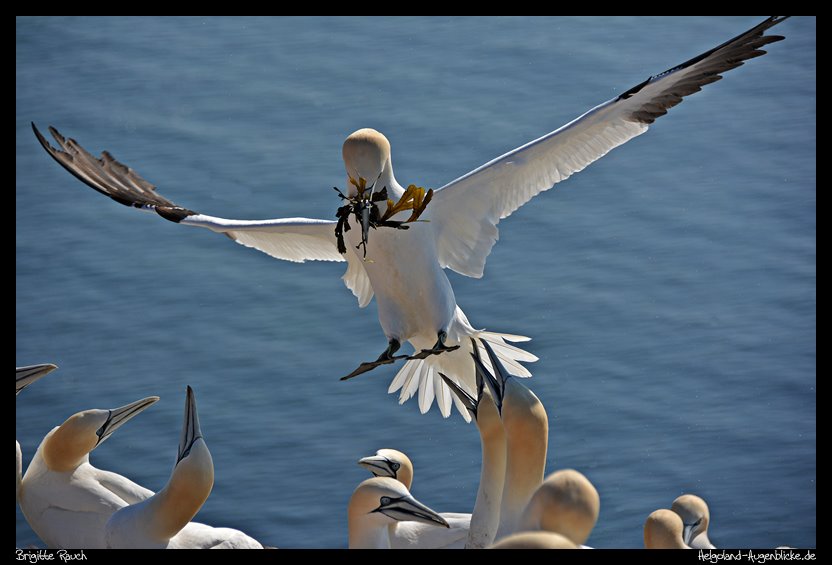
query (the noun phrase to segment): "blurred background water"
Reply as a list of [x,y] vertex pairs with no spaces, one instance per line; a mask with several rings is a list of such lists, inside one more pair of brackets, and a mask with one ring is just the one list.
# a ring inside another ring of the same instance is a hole
[[[476,496],[480,458],[479,435],[456,415],[445,421],[436,410],[420,416],[415,400],[400,407],[385,391],[396,369],[386,367],[346,383],[337,380],[386,344],[373,305],[362,311],[340,280],[344,264],[286,264],[202,230],[188,229],[122,207],[77,182],[38,146],[28,124],[54,125],[95,153],[108,149],[183,206],[226,218],[332,217],[339,202],[330,187],[344,184],[341,141],[359,127],[375,127],[390,137],[399,181],[435,188],[504,152],[554,129],[651,75],[704,51],[761,21],[759,17],[433,19],[17,18],[16,34],[16,363],[55,362],[62,368],[18,398],[16,433],[28,462],[44,434],[78,409],[114,407],[153,393],[163,398],[93,453],[92,462],[157,490],[165,484],[175,457],[186,383],[195,386],[203,429],[216,466],[216,485],[197,520],[241,529],[266,543],[283,547],[345,547],[346,502],[365,474],[354,462],[384,446],[406,451],[417,466],[413,494],[439,511],[469,511]],[[551,427],[548,469],[577,467],[596,484],[602,499],[601,517],[589,543],[599,547],[641,547],[644,517],[684,492],[698,493],[711,503],[712,539],[719,546],[816,545],[816,20],[798,16],[775,28],[788,39],[674,109],[652,129],[505,219],[481,281],[450,274],[458,300],[475,326],[533,336],[529,349],[540,357],[529,384],[547,406]],[[16,545],[41,544],[17,510]]]

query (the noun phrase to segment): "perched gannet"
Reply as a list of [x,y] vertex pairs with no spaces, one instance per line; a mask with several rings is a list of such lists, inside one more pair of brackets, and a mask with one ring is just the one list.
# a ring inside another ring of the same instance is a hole
[[[408,230],[378,227],[364,247],[366,262],[356,249],[367,230],[367,221],[346,233],[349,244],[339,253],[336,221],[301,218],[265,220],[234,220],[204,215],[176,205],[157,193],[155,187],[105,151],[98,160],[71,139],[65,139],[53,128],[49,128],[60,148],[54,149],[35,128],[36,135],[49,154],[78,179],[120,203],[156,213],[173,222],[210,229],[279,259],[301,262],[309,260],[345,261],[349,264],[343,279],[363,307],[377,297],[379,320],[389,344],[378,360],[361,365],[353,374],[395,360],[394,352],[407,340],[420,352],[398,372],[388,391],[400,391],[401,403],[419,392],[419,409],[427,412],[435,397],[443,415],[449,416],[452,395],[438,375],[439,370],[473,392],[475,378],[467,359],[469,336],[487,339],[516,376],[530,376],[519,363],[534,361],[536,357],[505,342],[526,341],[524,337],[476,331],[458,306],[444,268],[475,278],[483,275],[486,259],[498,238],[497,224],[535,196],[571,176],[616,147],[645,132],[654,121],[691,94],[722,78],[720,74],[742,65],[743,61],[765,54],[761,48],[784,37],[763,34],[786,17],[774,16],[732,39],[673,68],[653,76],[550,133],[509,152],[437,189],[421,215],[423,221],[407,224]],[[390,210],[413,196],[394,178],[389,141],[376,130],[362,129],[350,135],[342,148],[350,197],[372,198],[385,192],[392,203]],[[427,203],[421,196],[389,219],[406,222],[416,201]],[[460,413],[468,420],[467,410],[457,404]]]
[[536,532],[521,532],[505,537],[495,544],[490,546],[489,549],[579,549],[579,546],[567,537],[557,533],[545,531],[538,531]]
[[[459,513],[443,512],[439,514],[449,523],[449,528],[436,528],[421,522],[407,521],[400,521],[389,525],[391,549],[463,549],[468,535],[471,519],[471,513]],[[413,479],[413,465],[408,456],[400,451],[392,449],[379,449],[375,455],[362,458],[357,463],[378,477],[388,477],[398,480],[410,491]]]
[[[19,395],[22,390],[31,384],[58,368],[55,364],[40,364],[16,368],[16,395]],[[19,495],[22,476],[22,451],[19,443],[16,439],[16,499],[19,499]]]
[[488,342],[481,341],[494,374],[474,355],[475,364],[489,388],[502,420],[506,441],[506,465],[505,478],[500,507],[500,519],[496,539],[500,539],[518,531],[522,514],[531,498],[543,481],[548,443],[548,417],[543,405],[535,394],[507,372]]
[[212,490],[214,479],[214,470],[212,458],[201,432],[193,389],[188,385],[187,390],[183,425],[175,463],[170,479],[163,489],[154,495],[140,502],[122,508],[112,514],[103,531],[108,548],[202,549],[219,548],[263,549],[261,544],[240,531],[228,528],[215,528],[202,524],[190,522],[200,509]]
[[[500,520],[500,511],[506,468],[506,446],[505,431],[496,406],[488,390],[484,385],[483,378],[480,372],[476,370],[477,398],[473,397],[444,374],[440,374],[447,385],[460,400],[472,416],[480,433],[481,445],[481,473],[475,505],[471,516],[470,527],[465,549],[482,549],[492,544],[496,536]],[[473,345],[474,357],[479,359],[479,348],[474,340]]]
[[680,516],[684,525],[683,538],[685,543],[695,549],[717,549],[709,540],[708,529],[710,517],[708,505],[702,498],[691,494],[684,494],[673,501],[671,510]]
[[665,509],[659,509],[650,514],[647,519],[644,526],[644,540],[645,548],[650,549],[691,549],[683,540],[683,531],[684,527],[681,519],[675,512]]
[[46,435],[27,469],[20,486],[19,503],[24,516],[36,534],[51,548],[104,548],[104,525],[113,513],[124,506],[143,500],[154,493],[118,474],[94,468],[89,461],[89,453],[96,448],[121,426],[157,401],[159,397],[153,395],[118,408],[107,410],[94,409],[76,413]]
[[600,497],[592,483],[581,473],[572,469],[558,470],[549,475],[535,492],[524,511],[518,531],[536,531],[540,530],[562,534],[576,544],[580,545],[585,543],[596,523],[600,512]]
[[363,481],[353,492],[348,508],[349,549],[390,549],[389,525],[397,521],[418,521],[434,527],[450,528],[443,517],[415,499],[401,482],[388,477],[375,477]]

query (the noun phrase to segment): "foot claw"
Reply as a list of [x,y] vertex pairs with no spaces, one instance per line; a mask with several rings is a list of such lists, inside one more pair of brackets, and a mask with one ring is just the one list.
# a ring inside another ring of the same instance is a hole
[[340,378],[339,380],[344,381],[355,377],[370,371],[381,365],[391,364],[399,360],[410,358],[407,356],[401,355],[399,356],[391,356],[387,358],[381,359],[371,362],[363,362],[352,372],[350,374]]
[[459,345],[449,347],[444,345],[440,347],[436,347],[432,349],[424,349],[420,352],[407,357],[408,360],[418,360],[425,359],[432,355],[438,355],[442,353],[447,352],[453,351],[459,349]]

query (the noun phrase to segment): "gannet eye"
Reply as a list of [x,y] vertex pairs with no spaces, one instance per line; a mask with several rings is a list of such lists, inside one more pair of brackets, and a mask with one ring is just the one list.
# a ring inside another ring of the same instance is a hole
[[391,465],[391,469],[392,467],[393,471],[397,471],[399,470],[401,466],[400,463],[396,462],[394,462]]
[[385,496],[380,498],[380,502],[381,506],[386,506],[390,504],[391,502],[391,498]]

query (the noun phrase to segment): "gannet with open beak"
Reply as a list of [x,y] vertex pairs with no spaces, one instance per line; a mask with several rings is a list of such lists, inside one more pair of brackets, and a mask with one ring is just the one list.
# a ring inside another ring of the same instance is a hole
[[[492,544],[496,536],[500,520],[500,508],[506,472],[506,446],[505,431],[499,413],[480,372],[476,370],[477,397],[472,396],[444,374],[440,374],[446,384],[460,400],[473,418],[479,431],[481,442],[481,472],[475,505],[471,516],[470,527],[465,549],[482,549]],[[472,340],[473,357],[480,359],[477,343]]]
[[708,531],[710,517],[708,505],[702,498],[691,494],[684,494],[673,501],[671,510],[680,516],[684,525],[683,534],[684,543],[695,549],[717,549],[709,540]]
[[89,454],[125,423],[160,399],[156,396],[151,396],[114,409],[107,410],[93,409],[76,413],[46,435],[27,469],[20,486],[19,503],[24,516],[36,534],[51,548],[105,548],[104,526],[112,513],[124,506],[143,500],[154,493],[118,474],[94,468],[89,461]]
[[[55,364],[39,364],[30,366],[16,367],[16,397],[25,388],[46,375],[58,368]],[[19,500],[20,487],[22,478],[22,451],[19,443],[16,439],[16,499]]]
[[644,540],[645,548],[650,549],[692,549],[683,541],[683,532],[684,526],[682,520],[679,515],[672,511],[667,509],[659,509],[650,514],[647,519],[644,526]]
[[[394,354],[406,340],[419,352],[399,371],[388,389],[391,393],[399,390],[402,403],[418,391],[420,411],[427,412],[435,398],[443,415],[448,417],[453,396],[438,374],[440,370],[473,393],[475,378],[467,359],[469,336],[487,339],[516,377],[531,375],[519,362],[536,361],[536,357],[505,342],[529,338],[475,330],[459,307],[444,268],[475,278],[483,276],[486,259],[499,236],[497,224],[539,193],[549,189],[631,139],[646,132],[650,124],[689,95],[722,78],[721,74],[765,53],[761,47],[784,38],[764,33],[787,17],[773,16],[734,38],[679,65],[650,77],[556,130],[492,160],[435,191],[419,222],[409,224],[407,230],[378,227],[365,246],[366,262],[356,249],[367,229],[366,221],[346,234],[351,244],[339,253],[334,221],[302,218],[263,220],[235,220],[209,216],[178,206],[156,192],[156,187],[105,152],[97,160],[76,142],[49,128],[60,148],[54,149],[36,128],[35,133],[48,153],[81,181],[122,204],[157,213],[164,218],[180,224],[206,228],[280,259],[301,262],[309,260],[345,261],[349,264],[343,279],[363,308],[376,295],[379,319],[389,345],[377,360],[362,364],[351,375],[397,360]],[[350,197],[363,190],[385,189],[394,203],[407,193],[394,176],[388,139],[373,129],[360,129],[348,137],[342,149]],[[405,221],[410,211],[404,209],[390,219]],[[458,411],[468,420],[467,410],[457,404]]]
[[[399,521],[389,525],[389,536],[392,549],[464,549],[471,521],[471,513],[461,513],[443,512],[439,514],[449,523],[449,528],[437,528],[432,524],[413,521]],[[413,477],[413,464],[407,455],[395,449],[379,449],[375,455],[362,458],[357,463],[378,477],[388,477],[398,480],[410,491],[412,487]]]
[[349,549],[390,549],[389,525],[399,521],[417,521],[435,527],[449,528],[447,521],[439,514],[415,499],[401,482],[388,477],[373,477],[362,482],[354,491],[349,502],[348,513]]
[[202,435],[193,390],[187,386],[184,419],[175,464],[168,483],[156,494],[138,503],[124,507],[113,513],[103,529],[108,548],[119,549],[236,549],[262,549],[262,545],[242,532],[229,528],[218,528],[191,522],[210,494],[214,481],[214,467],[210,452]]
[[493,397],[503,424],[506,441],[506,463],[505,478],[500,507],[500,519],[496,537],[497,540],[519,531],[521,517],[532,496],[543,482],[548,444],[548,418],[545,408],[537,396],[510,374],[502,364],[488,342],[484,340],[480,342],[486,351],[491,370],[475,355],[474,361]]
[[561,534],[582,547],[590,535],[597,521],[600,510],[600,498],[596,488],[582,473],[572,469],[563,469],[550,474],[535,492],[524,511],[518,530],[523,531],[547,531]]

